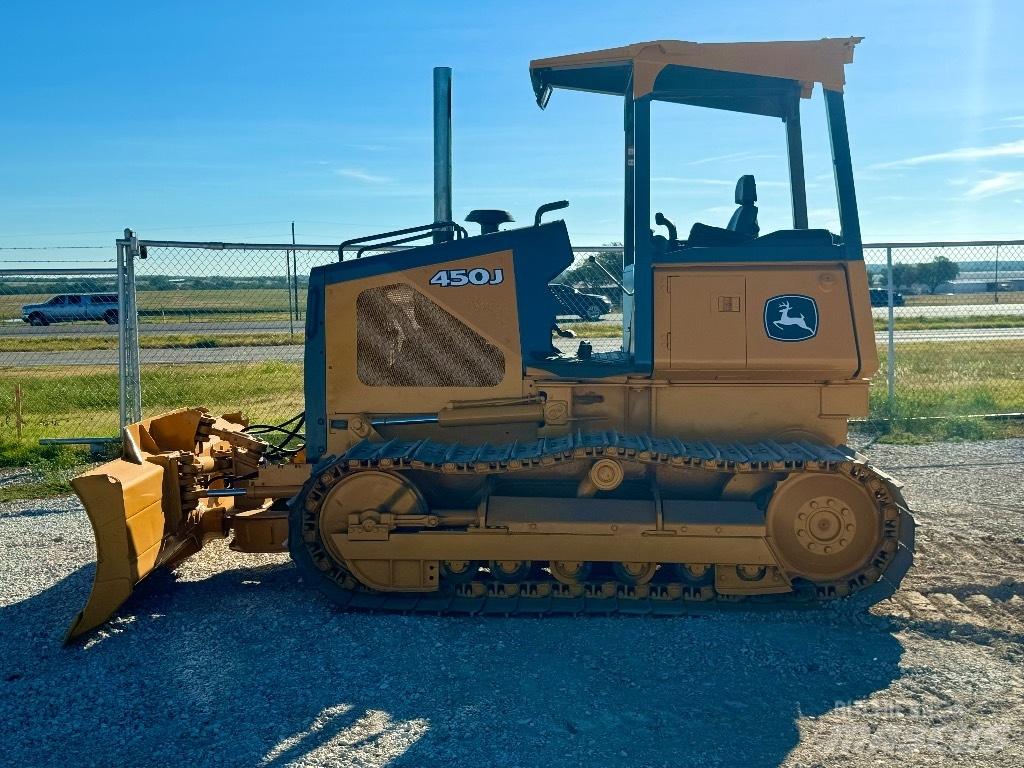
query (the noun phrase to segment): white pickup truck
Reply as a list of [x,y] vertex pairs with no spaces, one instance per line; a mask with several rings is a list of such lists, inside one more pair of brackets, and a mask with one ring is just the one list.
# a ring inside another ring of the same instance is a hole
[[34,326],[43,326],[55,323],[85,320],[102,320],[111,325],[117,324],[119,316],[118,311],[118,298],[116,294],[59,294],[43,303],[23,305],[22,310],[22,320]]

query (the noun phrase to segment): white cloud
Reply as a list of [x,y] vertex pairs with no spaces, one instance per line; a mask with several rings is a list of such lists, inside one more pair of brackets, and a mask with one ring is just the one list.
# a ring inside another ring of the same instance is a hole
[[392,180],[387,177],[371,174],[362,170],[353,168],[343,168],[341,169],[336,169],[335,173],[340,176],[362,182],[372,184],[384,184]]
[[1001,118],[998,124],[985,127],[983,130],[988,131],[994,131],[1010,129],[1024,128],[1024,115],[1015,115]]
[[1018,191],[1024,189],[1024,172],[1015,171],[998,173],[991,177],[975,183],[965,192],[964,197],[968,199],[981,199],[1009,192]]
[[876,169],[910,167],[933,163],[973,161],[994,158],[1017,157],[1024,157],[1024,139],[989,146],[960,148],[943,152],[915,156],[894,161],[876,164],[870,167]]

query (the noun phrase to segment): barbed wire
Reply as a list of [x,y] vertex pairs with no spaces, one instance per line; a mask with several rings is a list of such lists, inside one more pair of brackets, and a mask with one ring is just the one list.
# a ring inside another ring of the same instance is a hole
[[47,246],[0,246],[0,251],[21,251],[50,250],[92,250],[109,249],[113,246],[108,245],[61,245]]

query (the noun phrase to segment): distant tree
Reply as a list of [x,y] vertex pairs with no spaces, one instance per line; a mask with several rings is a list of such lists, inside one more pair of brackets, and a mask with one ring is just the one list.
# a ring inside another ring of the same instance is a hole
[[[563,276],[565,281],[572,283],[582,282],[592,284],[595,280],[599,283],[608,281],[608,277],[591,263],[588,258],[584,258],[568,269]],[[595,261],[599,264],[617,280],[621,281],[623,268],[622,263],[623,257],[621,251],[607,251],[599,250],[593,254]],[[621,243],[610,243],[609,246],[621,248]]]
[[934,293],[941,284],[954,280],[959,274],[959,265],[944,256],[939,255],[931,262],[918,265],[916,281],[928,287],[930,293]]
[[906,291],[912,288],[915,283],[921,282],[919,271],[920,265],[912,264],[894,264],[892,268],[894,289],[902,291]]
[[148,284],[147,289],[150,290],[158,291],[175,290],[175,285],[167,275],[153,275],[148,277]]

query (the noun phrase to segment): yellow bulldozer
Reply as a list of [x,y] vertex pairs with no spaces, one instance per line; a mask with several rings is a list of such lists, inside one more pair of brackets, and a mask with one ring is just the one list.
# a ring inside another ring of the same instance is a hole
[[[812,606],[847,597],[868,604],[891,595],[912,563],[913,521],[896,482],[846,445],[849,418],[867,415],[869,382],[878,365],[843,101],[844,71],[860,38],[792,42],[726,43],[654,42],[532,61],[529,76],[542,109],[557,88],[618,96],[624,104],[624,252],[621,274],[608,274],[621,287],[622,333],[613,350],[556,335],[561,307],[548,284],[574,262],[566,225],[541,216],[565,203],[543,206],[531,226],[500,228],[512,218],[502,211],[473,211],[480,235],[448,221],[343,242],[338,261],[310,272],[305,335],[304,414],[280,425],[250,425],[240,413],[214,417],[201,407],[171,412],[125,427],[123,456],[73,480],[95,531],[98,559],[92,595],[67,632],[71,640],[105,622],[154,568],[176,566],[213,538],[230,537],[230,548],[245,552],[288,552],[304,580],[348,608],[449,613],[685,613],[710,603],[770,603]],[[761,233],[754,176],[742,176],[735,187],[735,212],[725,226],[695,222],[685,240],[659,211],[654,218],[666,235],[651,230],[651,103],[667,102],[782,119],[788,151],[793,228]],[[817,83],[824,93],[841,232],[808,228],[799,107]],[[342,254],[389,244],[407,247],[345,261]]]

